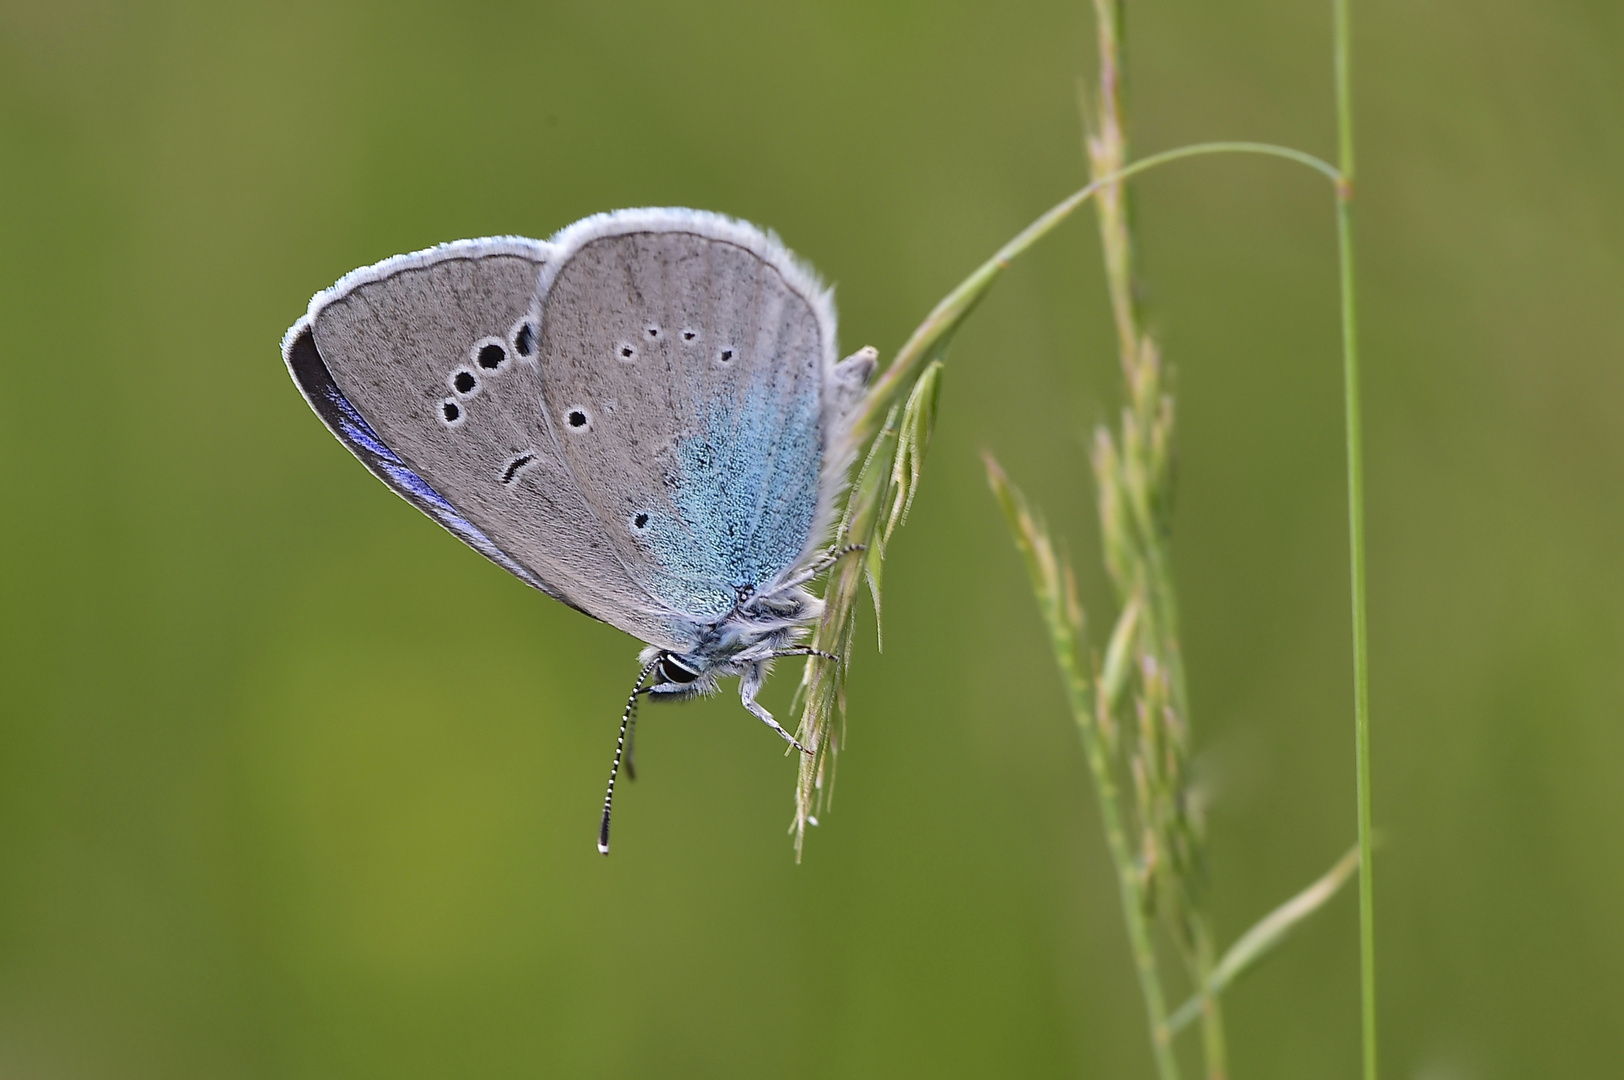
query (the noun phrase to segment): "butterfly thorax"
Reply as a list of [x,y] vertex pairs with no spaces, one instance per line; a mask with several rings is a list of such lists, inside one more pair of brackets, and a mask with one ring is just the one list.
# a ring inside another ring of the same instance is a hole
[[656,680],[649,692],[662,695],[696,696],[714,692],[718,677],[741,676],[766,667],[774,657],[797,645],[805,635],[807,626],[822,614],[822,602],[803,587],[796,585],[746,596],[729,614],[702,629],[694,645],[686,651],[666,650],[651,646],[641,651],[640,662],[656,664],[653,673]]

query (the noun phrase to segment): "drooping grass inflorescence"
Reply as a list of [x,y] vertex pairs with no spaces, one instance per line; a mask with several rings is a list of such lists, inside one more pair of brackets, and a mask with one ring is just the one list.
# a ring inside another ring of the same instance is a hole
[[[989,454],[986,472],[1025,564],[1083,746],[1118,882],[1124,920],[1147,1012],[1153,1055],[1162,1080],[1180,1075],[1173,1036],[1199,1018],[1207,1080],[1224,1080],[1227,1054],[1219,996],[1235,979],[1323,905],[1359,870],[1364,1075],[1374,1080],[1376,1068],[1368,701],[1365,626],[1362,468],[1351,242],[1352,157],[1347,0],[1333,0],[1339,164],[1335,166],[1299,150],[1249,141],[1189,145],[1130,162],[1123,101],[1122,0],[1093,0],[1099,49],[1098,91],[1083,93],[1090,183],[1034,221],[936,305],[872,388],[853,430],[858,445],[868,445],[834,542],[864,547],[863,559],[843,562],[831,575],[812,647],[825,655],[809,658],[798,697],[800,741],[814,752],[801,761],[792,831],[799,860],[807,827],[827,804],[845,711],[844,679],[855,630],[856,602],[866,580],[879,619],[884,548],[912,504],[934,421],[943,358],[956,330],[1009,264],[1090,198],[1094,198],[1126,393],[1118,424],[1096,430],[1091,456],[1098,501],[1102,556],[1119,608],[1102,656],[1090,650],[1073,576],[1038,514]],[[1257,153],[1305,164],[1333,182],[1337,218],[1347,427],[1359,842],[1317,881],[1258,921],[1219,958],[1204,902],[1207,868],[1202,805],[1190,772],[1190,716],[1170,555],[1175,423],[1174,400],[1159,348],[1138,319],[1126,180],[1141,172],[1175,160],[1216,153]],[[1156,923],[1166,926],[1191,987],[1189,1000],[1170,1012],[1158,956]]]

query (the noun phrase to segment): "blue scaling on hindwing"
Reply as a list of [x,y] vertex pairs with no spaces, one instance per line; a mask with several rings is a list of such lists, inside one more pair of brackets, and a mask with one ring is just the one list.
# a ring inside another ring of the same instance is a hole
[[773,581],[797,562],[807,542],[815,517],[821,469],[820,413],[816,382],[804,378],[798,386],[792,371],[759,372],[740,402],[724,400],[712,402],[698,431],[677,441],[668,490],[679,521],[652,520],[648,538],[664,573],[658,589],[676,607],[704,621],[722,617],[744,596]]

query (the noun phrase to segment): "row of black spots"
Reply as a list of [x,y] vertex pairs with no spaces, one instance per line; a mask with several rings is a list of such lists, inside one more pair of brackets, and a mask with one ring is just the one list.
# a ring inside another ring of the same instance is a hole
[[[620,359],[628,363],[635,362],[638,354],[636,346],[629,342],[623,342],[618,345],[616,352]],[[692,342],[699,336],[696,330],[686,328],[679,332],[683,342]],[[717,356],[720,363],[729,363],[735,354],[731,348],[723,348]],[[650,340],[657,340],[662,332],[658,326],[645,327],[645,332]]]
[[[723,346],[715,354],[718,362],[724,364],[730,363],[734,357],[734,349],[730,346]],[[682,334],[683,341],[693,341],[697,336],[697,332],[691,329],[683,329]]]
[[[691,328],[685,327],[680,332],[681,339],[685,342],[693,342],[698,336],[698,332]],[[658,339],[663,330],[657,325],[650,325],[645,328],[645,333],[650,340]]]
[[[623,341],[617,348],[617,354],[622,361],[633,364],[638,356],[638,348],[629,341]],[[662,330],[656,325],[650,325],[645,327],[644,332],[650,341],[658,341]]]
[[510,349],[521,358],[532,361],[536,352],[537,331],[534,322],[527,317],[517,323],[509,336],[508,342],[492,337],[480,339],[470,349],[470,365],[453,370],[448,377],[448,384],[456,396],[439,402],[437,408],[440,420],[448,427],[459,427],[466,419],[466,408],[459,399],[467,399],[478,395],[483,387],[475,368],[491,373],[499,372],[508,365]]
[[438,417],[445,426],[455,429],[465,423],[467,418],[467,400],[477,395],[481,389],[480,379],[470,369],[464,367],[454,370],[448,377],[447,382],[455,396],[442,399],[436,406]]
[[503,344],[495,339],[487,338],[476,342],[469,352],[471,364],[454,369],[447,377],[447,384],[457,398],[442,400],[438,407],[442,421],[452,427],[459,426],[465,420],[466,412],[465,407],[461,402],[478,395],[484,387],[475,367],[491,372],[498,371],[507,361],[507,351]]

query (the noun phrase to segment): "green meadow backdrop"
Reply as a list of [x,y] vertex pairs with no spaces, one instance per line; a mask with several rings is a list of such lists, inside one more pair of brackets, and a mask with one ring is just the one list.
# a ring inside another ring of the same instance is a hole
[[[325,432],[287,379],[276,345],[313,293],[356,265],[451,238],[510,232],[542,237],[589,212],[639,204],[709,207],[771,226],[837,286],[844,345],[893,352],[934,301],[1027,221],[1084,181],[1075,81],[1093,73],[1092,12],[1073,2],[239,3],[0,0],[0,1075],[8,1078],[689,1077],[1149,1077],[1151,1057],[1093,799],[1035,608],[979,464],[991,448],[1066,538],[1097,636],[1112,612],[1097,545],[1086,441],[1121,399],[1093,220],[1071,222],[1006,276],[953,347],[921,496],[890,552],[883,655],[865,622],[835,802],[796,867],[787,835],[795,764],[732,697],[644,712],[637,783],[621,788],[611,860],[592,843],[619,708],[635,671],[634,642],[519,585],[382,488]],[[1611,1076],[1624,1058],[1624,573],[1624,9],[1609,0],[1357,0],[1358,251],[1365,355],[1382,1069],[1393,1080]],[[1349,620],[1333,218],[1323,179],[1267,158],[1202,158],[1134,181],[1146,307],[1177,376],[1182,438],[1175,542],[1199,770],[1210,796],[1213,917],[1225,943],[1328,866],[1354,839]],[[1328,2],[1129,0],[1132,137],[1141,154],[1204,138],[1265,139],[1333,155]],[[1227,995],[1235,1078],[1354,1078],[1358,1068],[1357,918],[1349,891]],[[784,664],[764,700],[786,714],[799,664]]]

